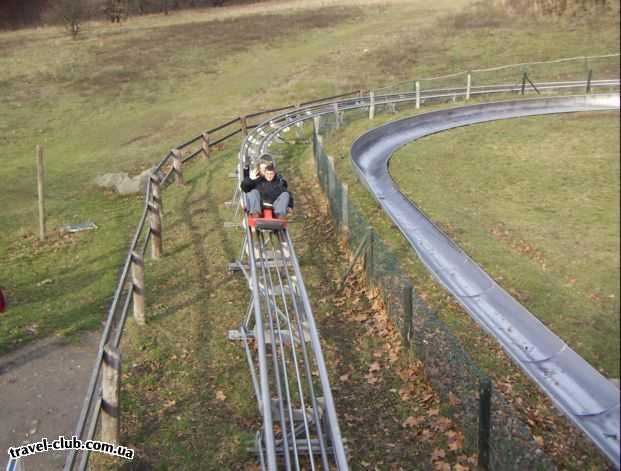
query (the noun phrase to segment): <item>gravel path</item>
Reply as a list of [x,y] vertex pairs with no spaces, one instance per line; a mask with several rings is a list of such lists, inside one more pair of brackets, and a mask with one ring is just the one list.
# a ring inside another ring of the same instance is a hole
[[[96,353],[100,336],[96,331],[82,334],[78,342],[68,343],[61,338],[51,337],[25,346],[0,358],[0,451],[0,470],[5,468],[8,457],[8,447],[39,441],[45,436],[51,441],[61,435],[72,436],[84,397]],[[23,464],[26,471],[39,469],[52,470],[62,469],[65,457],[64,452],[49,452],[37,454],[24,460]]]

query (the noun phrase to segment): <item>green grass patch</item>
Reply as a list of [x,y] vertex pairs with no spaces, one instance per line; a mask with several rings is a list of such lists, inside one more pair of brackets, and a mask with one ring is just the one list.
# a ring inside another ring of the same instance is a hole
[[142,328],[129,319],[122,346],[124,363],[122,407],[123,411],[123,442],[136,449],[136,460],[128,469],[138,465],[152,469],[231,469],[251,464],[255,460],[245,449],[253,444],[253,433],[258,427],[256,405],[242,345],[228,340],[228,330],[238,328],[244,315],[248,297],[243,279],[227,273],[227,263],[235,257],[241,239],[238,231],[228,231],[222,226],[231,211],[223,204],[231,196],[233,180],[227,177],[234,165],[237,150],[234,146],[212,158],[211,162],[199,161],[187,167],[185,188],[169,187],[164,192],[164,257],[158,261],[146,260],[145,271],[147,325]]
[[559,335],[591,363],[611,377],[619,377],[619,120],[618,113],[590,113],[571,115],[525,118],[457,129],[410,144],[397,152],[391,161],[391,173],[403,192],[453,237],[464,250],[552,330]]

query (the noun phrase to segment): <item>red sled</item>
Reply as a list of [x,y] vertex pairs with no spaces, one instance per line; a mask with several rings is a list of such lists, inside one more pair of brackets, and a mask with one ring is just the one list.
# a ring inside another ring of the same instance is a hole
[[286,219],[275,217],[273,213],[273,206],[267,203],[263,203],[263,209],[261,217],[254,217],[250,215],[248,217],[248,223],[249,227],[261,230],[270,230],[274,231],[286,229],[288,224]]

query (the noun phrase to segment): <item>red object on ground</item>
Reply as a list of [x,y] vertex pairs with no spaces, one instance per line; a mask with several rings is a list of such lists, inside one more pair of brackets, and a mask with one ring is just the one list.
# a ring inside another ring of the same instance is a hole
[[6,306],[6,301],[3,293],[1,289],[0,290],[0,313],[1,313],[5,312]]
[[258,218],[248,215],[248,225],[253,228],[257,229],[270,230],[279,230],[287,228],[287,219],[278,218],[274,217],[272,208],[267,207],[263,208],[263,212],[262,217]]

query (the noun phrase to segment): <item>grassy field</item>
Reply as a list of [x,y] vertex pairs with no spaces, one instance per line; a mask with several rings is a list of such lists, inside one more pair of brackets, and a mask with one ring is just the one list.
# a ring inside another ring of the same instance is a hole
[[391,173],[405,194],[451,234],[461,247],[532,312],[590,362],[611,377],[619,377],[619,119],[617,112],[521,119],[458,129],[441,136],[433,136],[407,146],[396,153],[391,162]]

